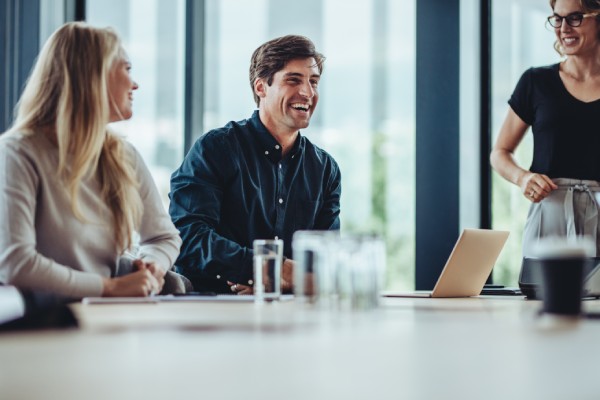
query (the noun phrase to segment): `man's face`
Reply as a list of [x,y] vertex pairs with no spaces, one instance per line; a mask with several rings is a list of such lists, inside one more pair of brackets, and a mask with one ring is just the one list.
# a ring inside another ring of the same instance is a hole
[[258,78],[255,83],[255,91],[260,98],[260,111],[261,119],[265,125],[272,133],[283,134],[294,133],[299,130],[307,127],[318,102],[318,86],[320,78],[319,70],[314,58],[290,60],[283,69],[274,74],[273,83],[269,86],[265,80]]

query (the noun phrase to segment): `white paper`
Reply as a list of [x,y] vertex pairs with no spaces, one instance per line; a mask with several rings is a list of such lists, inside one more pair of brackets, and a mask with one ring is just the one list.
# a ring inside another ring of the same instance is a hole
[[16,288],[12,286],[0,286],[0,323],[7,322],[23,316],[25,313],[25,306],[24,299]]

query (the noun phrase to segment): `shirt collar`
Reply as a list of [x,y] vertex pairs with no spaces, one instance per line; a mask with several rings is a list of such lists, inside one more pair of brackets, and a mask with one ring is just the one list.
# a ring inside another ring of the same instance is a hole
[[[264,125],[260,119],[258,110],[255,110],[250,120],[251,125],[254,129],[256,133],[257,143],[260,152],[268,158],[274,163],[280,162],[282,158],[282,149],[280,144],[275,139]],[[304,148],[305,143],[305,139],[299,132],[292,149],[288,155],[288,157],[297,158]]]

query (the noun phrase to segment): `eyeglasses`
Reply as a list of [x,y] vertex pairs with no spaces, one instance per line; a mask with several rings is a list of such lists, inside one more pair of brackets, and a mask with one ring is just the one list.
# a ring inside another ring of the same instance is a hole
[[567,24],[572,27],[578,27],[581,25],[584,18],[599,16],[599,13],[573,13],[563,17],[563,16],[555,14],[547,18],[548,22],[552,27],[557,28],[561,28],[563,19],[566,20]]

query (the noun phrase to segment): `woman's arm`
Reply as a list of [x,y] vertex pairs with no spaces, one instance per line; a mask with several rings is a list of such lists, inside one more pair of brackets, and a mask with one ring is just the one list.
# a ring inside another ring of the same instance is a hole
[[154,181],[146,165],[138,152],[132,148],[135,158],[137,175],[140,183],[140,193],[144,207],[141,224],[139,228],[140,240],[140,247],[138,257],[157,279],[162,279],[168,270],[172,268],[178,256],[182,241],[179,234],[166,210]]
[[492,150],[490,157],[490,161],[492,166],[503,178],[519,187],[526,198],[533,202],[539,202],[544,198],[553,190],[557,188],[550,178],[545,175],[534,173],[519,166],[514,157],[514,152],[522,140],[529,126],[510,108],[501,128],[497,141]]
[[[146,295],[158,290],[159,282],[145,270],[120,278],[109,278],[98,273],[81,271],[60,263],[38,251],[38,234],[36,226],[36,210],[40,207],[39,200],[42,196],[38,193],[41,176],[48,168],[40,162],[32,148],[17,139],[6,137],[0,139],[0,231],[0,281],[24,289],[48,292],[71,298],[78,298],[103,295],[122,296]],[[83,232],[66,232],[50,232],[59,236],[55,240],[69,243],[74,235],[86,234]],[[107,264],[106,271],[110,270]]]
[[[35,223],[36,208],[38,199],[39,169],[32,154],[24,149],[24,145],[17,139],[13,139],[7,136],[0,140],[0,213],[0,270],[0,281],[26,289],[46,291],[67,297],[99,296],[102,292],[102,276],[75,270],[67,266],[60,264],[38,252]],[[62,236],[59,240],[70,240]]]

